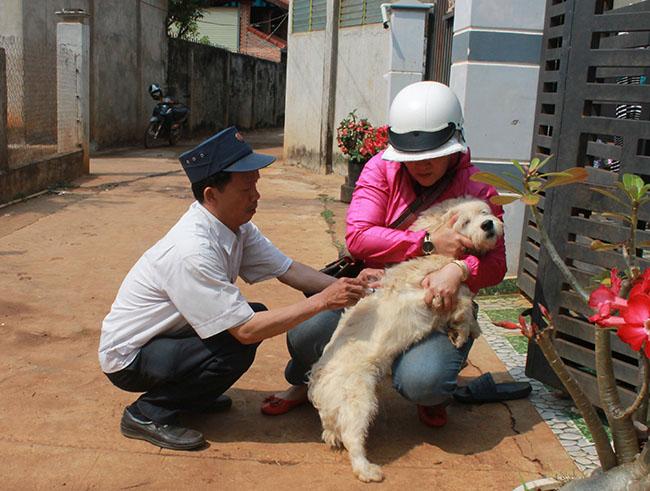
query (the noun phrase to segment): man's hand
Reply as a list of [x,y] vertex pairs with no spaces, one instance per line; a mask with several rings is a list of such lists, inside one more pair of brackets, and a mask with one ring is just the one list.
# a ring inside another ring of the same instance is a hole
[[431,235],[430,239],[433,243],[436,249],[436,253],[457,259],[465,255],[469,249],[473,248],[473,244],[470,239],[454,230],[453,227],[459,217],[455,214],[447,223],[442,225]]
[[357,278],[361,281],[365,283],[367,288],[376,288],[380,287],[381,283],[381,279],[383,278],[385,271],[382,269],[368,268],[364,268],[359,274]]
[[448,264],[440,270],[428,274],[421,283],[422,287],[426,290],[424,299],[425,303],[437,309],[448,310],[452,309],[456,303],[457,299],[457,294],[460,286],[463,273],[460,268],[453,264]]
[[322,301],[326,310],[335,310],[353,305],[361,298],[365,295],[366,282],[360,280],[355,278],[340,278],[312,298],[317,298]]

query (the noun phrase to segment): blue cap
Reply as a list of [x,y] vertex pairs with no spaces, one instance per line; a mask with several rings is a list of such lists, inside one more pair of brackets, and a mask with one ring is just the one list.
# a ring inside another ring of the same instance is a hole
[[251,146],[246,142],[235,127],[229,127],[214,135],[192,149],[181,154],[179,160],[191,183],[195,183],[219,172],[243,172],[257,170],[270,165],[277,158],[267,155],[254,153]]

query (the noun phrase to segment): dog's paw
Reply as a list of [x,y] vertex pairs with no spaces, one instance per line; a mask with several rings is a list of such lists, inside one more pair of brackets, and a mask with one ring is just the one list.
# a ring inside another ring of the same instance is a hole
[[467,341],[468,337],[466,333],[460,331],[454,330],[448,331],[448,336],[452,344],[458,349],[462,348]]
[[367,482],[380,482],[384,480],[384,475],[379,465],[373,464],[368,462],[360,468],[355,470],[355,474],[360,481]]
[[338,450],[342,448],[342,444],[335,432],[328,430],[323,430],[322,434],[322,438],[323,442],[327,444],[330,448]]

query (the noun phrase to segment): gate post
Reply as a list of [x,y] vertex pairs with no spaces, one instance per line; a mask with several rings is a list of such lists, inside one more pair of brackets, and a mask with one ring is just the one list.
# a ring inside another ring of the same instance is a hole
[[433,4],[407,0],[390,4],[390,35],[389,58],[389,70],[385,77],[388,82],[388,96],[387,107],[388,109],[396,94],[403,88],[413,83],[421,81],[424,75],[425,41],[425,25],[427,16]]
[[57,104],[58,152],[70,151],[78,147],[82,148],[85,173],[89,171],[89,47],[90,41],[88,20],[88,14],[81,9],[70,10],[65,9],[55,12],[59,19],[57,26]]

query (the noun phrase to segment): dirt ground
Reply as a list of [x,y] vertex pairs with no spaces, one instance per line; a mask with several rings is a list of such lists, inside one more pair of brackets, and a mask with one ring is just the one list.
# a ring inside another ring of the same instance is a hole
[[[184,147],[154,150],[128,149],[100,155],[91,160],[91,175],[63,189],[0,210],[0,489],[64,489],[359,489],[368,487],[354,479],[345,453],[331,452],[320,440],[319,421],[315,410],[308,405],[276,418],[260,415],[259,406],[265,396],[284,387],[283,369],[288,357],[283,336],[263,342],[252,368],[228,392],[235,404],[226,414],[188,418],[185,423],[204,432],[210,447],[193,453],[162,450],[147,443],[123,438],[118,430],[121,412],[134,396],[114,388],[98,367],[97,350],[101,320],[107,313],[124,276],[141,254],[167,231],[192,201],[189,185],[175,157]],[[417,419],[415,406],[402,398],[387,385],[381,389],[379,414],[369,434],[369,458],[385,466],[386,482],[372,487],[451,490],[507,490],[534,478],[577,472],[570,458],[527,400],[485,405],[451,405],[448,425],[439,429],[426,428]],[[326,208],[333,212],[335,236],[342,240],[345,205],[326,197],[337,198],[344,177],[319,175],[279,161],[263,171],[259,186],[262,197],[254,221],[282,251],[303,262],[318,267],[337,256],[322,212]],[[302,296],[274,280],[253,286],[242,286],[246,298],[274,308],[299,300]],[[498,378],[508,378],[503,365],[483,340],[476,341],[468,367],[461,373],[461,382],[487,370]],[[248,135],[257,150],[282,155],[280,129]]]

